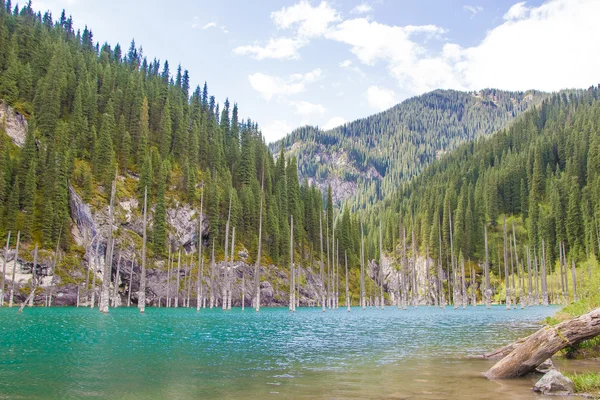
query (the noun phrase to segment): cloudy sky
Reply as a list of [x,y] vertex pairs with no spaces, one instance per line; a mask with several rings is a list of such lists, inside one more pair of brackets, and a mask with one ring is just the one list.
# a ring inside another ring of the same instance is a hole
[[328,128],[381,111],[407,98],[438,88],[473,90],[490,87],[513,90],[540,89],[550,91],[576,87],[587,87],[600,81],[600,0],[534,0],[523,2],[512,0],[294,0],[228,1],[180,0],[176,2],[144,0],[33,0],[34,9],[50,10],[56,18],[64,8],[73,16],[76,28],[91,27],[95,40],[128,47],[133,37],[149,58],[168,59],[173,69],[179,63],[190,72],[193,84],[208,83],[209,90],[221,103],[226,97],[239,104],[241,115],[258,121],[268,142],[280,138],[298,126],[309,124]]

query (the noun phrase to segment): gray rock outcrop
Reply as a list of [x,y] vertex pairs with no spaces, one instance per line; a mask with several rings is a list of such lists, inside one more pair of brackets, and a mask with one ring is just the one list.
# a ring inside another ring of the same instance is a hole
[[573,381],[556,370],[550,370],[535,384],[533,390],[546,395],[552,395],[563,396],[573,394],[574,390],[574,386]]

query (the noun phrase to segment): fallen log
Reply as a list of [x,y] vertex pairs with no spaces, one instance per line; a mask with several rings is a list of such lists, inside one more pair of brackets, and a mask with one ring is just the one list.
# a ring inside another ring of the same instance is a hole
[[483,375],[491,379],[500,379],[520,377],[534,371],[538,366],[557,352],[568,346],[573,345],[600,335],[600,307],[588,313],[561,323],[553,327],[547,326],[539,330],[525,339],[521,344],[517,346],[506,356],[498,362]]
[[519,346],[526,341],[528,337],[523,338],[519,338],[514,342],[510,344],[496,350],[492,352],[484,354],[481,358],[488,359],[496,359],[505,357],[513,351]]

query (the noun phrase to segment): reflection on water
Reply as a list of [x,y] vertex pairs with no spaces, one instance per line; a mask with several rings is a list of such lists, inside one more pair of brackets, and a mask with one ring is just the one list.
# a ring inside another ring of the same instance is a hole
[[22,316],[16,316],[14,309],[0,309],[0,398],[43,399],[72,399],[90,397],[102,399],[311,398],[317,399],[346,398],[437,399],[449,398],[476,399],[541,399],[530,390],[536,377],[507,381],[490,382],[480,375],[493,364],[486,360],[467,360],[466,356],[486,352],[532,332],[544,317],[553,313],[556,309],[539,307],[522,310],[507,311],[499,306],[490,310],[480,307],[464,310],[421,308],[404,311],[389,307],[383,311],[374,309],[339,310],[323,313],[318,309],[299,309],[294,315],[283,309],[263,309],[259,314],[251,310],[242,311],[203,310],[199,313],[192,309],[148,309],[144,316],[135,309],[118,308],[105,316],[94,310],[79,308],[26,309]]

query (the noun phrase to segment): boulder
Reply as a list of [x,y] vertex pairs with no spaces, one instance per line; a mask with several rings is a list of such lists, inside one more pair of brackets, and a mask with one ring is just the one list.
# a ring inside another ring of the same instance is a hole
[[533,391],[548,395],[557,395],[561,396],[574,394],[574,384],[571,379],[566,377],[558,371],[554,369],[546,373],[534,386]]
[[550,371],[555,369],[555,368],[551,359],[549,358],[541,364],[536,368],[536,372],[544,374],[548,373]]

